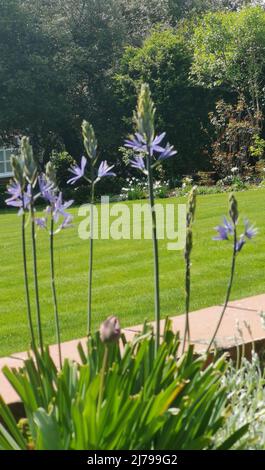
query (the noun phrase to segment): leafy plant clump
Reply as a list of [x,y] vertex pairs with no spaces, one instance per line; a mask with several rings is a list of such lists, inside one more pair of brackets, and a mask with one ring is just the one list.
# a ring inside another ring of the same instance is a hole
[[[153,333],[145,327],[141,335],[129,342],[122,338],[121,349],[113,335],[114,330],[109,335],[109,326],[117,325],[117,320],[112,317],[103,326],[103,330],[89,339],[87,352],[79,345],[82,366],[66,359],[59,373],[47,349],[42,356],[36,353],[35,357],[30,357],[25,362],[23,370],[12,370],[4,368],[5,375],[24,403],[26,417],[17,424],[7,405],[1,399],[0,406],[0,415],[4,425],[0,424],[0,449],[5,450],[33,449],[40,450],[93,450],[132,449],[137,450],[190,449],[211,449],[215,446],[215,435],[222,430],[227,412],[226,403],[227,389],[222,383],[222,377],[227,366],[224,357],[205,368],[205,358],[194,358],[193,348],[177,359],[178,355],[179,339],[174,335],[167,321],[163,338],[156,355],[156,345]],[[230,435],[226,432],[223,441],[219,435],[218,449],[229,449],[247,431],[248,425],[244,425]]]
[[251,362],[244,358],[237,369],[231,362],[222,379],[222,383],[227,389],[227,399],[233,412],[228,417],[224,425],[217,434],[216,441],[217,445],[237,429],[247,423],[250,423],[247,432],[240,442],[236,443],[235,447],[247,450],[265,450],[265,415],[264,411],[265,393],[265,378],[260,359],[257,354],[253,352]]

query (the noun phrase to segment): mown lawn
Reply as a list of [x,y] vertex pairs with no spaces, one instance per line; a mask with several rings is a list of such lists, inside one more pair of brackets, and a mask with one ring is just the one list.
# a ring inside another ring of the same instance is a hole
[[[93,325],[95,329],[105,317],[111,314],[118,315],[123,326],[133,325],[153,317],[153,277],[152,242],[148,240],[103,240],[95,242],[95,254],[93,304]],[[193,310],[223,302],[230,263],[231,248],[228,242],[215,242],[211,239],[214,233],[213,228],[227,212],[227,193],[198,197],[192,269],[192,289],[191,306]],[[28,338],[22,269],[20,230],[20,220],[14,212],[1,212],[0,217],[1,222],[0,265],[1,274],[0,293],[0,356],[26,349],[28,345]],[[78,225],[81,219],[76,216],[74,228],[60,233],[56,239],[56,260],[57,280],[63,340],[84,336],[86,332],[88,242],[78,238]],[[265,220],[264,214],[265,190],[252,190],[237,194],[241,215],[249,217],[259,228],[259,233],[255,241],[247,244],[238,258],[236,278],[232,294],[233,299],[265,292],[264,260]],[[160,241],[161,291],[161,308],[163,316],[181,314],[184,310],[184,293],[183,282],[184,270],[183,253],[166,251],[166,241]],[[44,334],[47,342],[55,342],[52,303],[50,293],[49,264],[47,233],[39,231],[37,236],[39,263],[40,292]],[[166,204],[174,200],[170,199],[158,202]],[[174,203],[183,203],[184,199],[175,199]],[[77,214],[77,209],[73,209],[72,213]]]

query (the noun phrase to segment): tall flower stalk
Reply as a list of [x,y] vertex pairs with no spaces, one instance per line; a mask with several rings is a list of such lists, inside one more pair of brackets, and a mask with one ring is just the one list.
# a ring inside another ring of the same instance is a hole
[[162,161],[176,154],[176,151],[168,143],[164,148],[160,145],[165,136],[165,132],[155,137],[155,109],[148,84],[142,84],[138,99],[137,109],[134,114],[134,120],[136,128],[136,134],[125,141],[125,146],[133,151],[137,154],[130,162],[132,167],[141,170],[148,178],[148,183],[149,201],[151,213],[152,223],[153,258],[154,262],[154,308],[156,328],[155,339],[156,351],[158,350],[160,339],[160,297],[159,274],[159,258],[157,234],[157,225],[154,196],[153,177],[153,171],[160,165]]
[[82,133],[84,146],[87,154],[90,159],[90,178],[85,177],[88,183],[90,183],[90,226],[89,249],[89,255],[88,278],[88,283],[87,326],[87,333],[88,337],[91,333],[92,323],[92,296],[93,274],[93,266],[94,232],[94,215],[95,193],[95,180],[96,182],[95,174],[95,166],[97,159],[97,148],[98,146],[97,141],[93,127],[86,121],[83,121],[82,126]]
[[229,204],[230,206],[229,211],[230,219],[224,218],[223,224],[216,227],[218,234],[214,239],[215,240],[222,241],[229,240],[229,236],[232,236],[233,243],[232,248],[232,256],[229,280],[224,304],[216,327],[207,349],[207,353],[209,353],[213,344],[215,340],[220,327],[229,302],[234,278],[235,273],[236,261],[237,256],[242,249],[245,244],[247,240],[251,240],[257,233],[257,229],[253,225],[252,226],[246,218],[244,221],[244,232],[238,239],[237,229],[239,218],[238,206],[237,201],[233,193],[229,198]]
[[32,201],[30,206],[31,220],[31,233],[32,245],[33,263],[34,281],[36,309],[37,319],[37,323],[38,337],[40,349],[42,354],[44,351],[43,338],[42,331],[42,327],[40,307],[39,290],[38,276],[37,255],[36,243],[35,222],[35,213],[34,204]]
[[27,206],[29,202],[28,194],[25,190],[25,185],[24,168],[23,161],[18,157],[13,155],[11,158],[11,163],[14,175],[14,181],[8,186],[7,191],[10,197],[6,201],[7,205],[13,206],[19,208],[19,214],[22,214],[21,223],[22,252],[23,260],[24,283],[25,287],[25,292],[27,311],[27,316],[29,329],[30,333],[31,343],[31,347],[35,352],[36,345],[33,322],[31,308],[30,295],[29,290],[28,269],[26,245],[26,233],[25,229],[26,225],[26,214]]
[[89,257],[88,280],[88,301],[87,324],[87,333],[89,336],[91,332],[92,314],[92,287],[93,277],[92,279],[93,273],[93,259],[94,227],[94,191],[95,191],[93,179],[94,177],[94,169],[92,165],[91,170],[91,178],[92,184],[91,184],[90,215],[90,228],[89,251]]
[[37,182],[38,168],[38,163],[34,156],[32,146],[30,145],[29,138],[23,136],[21,143],[21,155],[24,166],[25,179],[26,177],[28,184],[29,212],[31,217],[31,232],[32,248],[33,262],[34,284],[36,311],[38,338],[39,346],[42,354],[44,351],[42,328],[40,307],[39,290],[38,277],[37,254],[36,244],[35,223],[35,206],[34,208],[35,199],[33,196],[33,190],[35,187]]
[[[62,195],[58,190],[56,180],[56,172],[50,161],[46,167],[46,175],[41,174],[38,180],[39,181],[40,195],[48,204],[45,210],[45,217],[36,219],[35,222],[38,227],[47,229],[49,233],[50,255],[51,288],[53,301],[56,339],[58,347],[59,367],[62,368],[62,358],[61,341],[60,324],[57,294],[55,274],[54,251],[54,236],[61,230],[70,227],[72,223],[72,216],[65,211],[72,205],[73,201],[63,202]],[[58,227],[56,225],[62,215],[63,220]],[[48,215],[49,217],[49,229],[48,226]]]
[[51,280],[51,286],[53,299],[54,309],[55,322],[56,334],[58,348],[58,352],[59,362],[60,368],[62,368],[62,356],[61,345],[60,330],[60,326],[58,308],[57,295],[55,279],[54,256],[54,221],[52,216],[51,215],[50,228],[50,258]]
[[116,176],[114,172],[111,171],[113,167],[108,165],[107,161],[102,161],[97,169],[98,153],[98,145],[94,130],[91,124],[84,120],[82,124],[82,132],[84,147],[90,162],[89,170],[87,172],[87,159],[84,155],[82,158],[80,168],[78,165],[74,165],[70,170],[73,175],[68,181],[69,184],[75,184],[80,178],[84,178],[89,185],[90,191],[89,197],[90,205],[90,224],[89,247],[88,287],[88,296],[87,319],[87,331],[88,337],[91,333],[92,321],[92,296],[93,274],[94,246],[94,215],[95,193],[95,186],[103,177],[110,176]]
[[155,310],[156,332],[156,350],[158,350],[160,338],[160,290],[159,267],[159,254],[158,250],[157,229],[157,225],[155,205],[154,197],[153,180],[153,172],[151,162],[151,158],[152,158],[149,146],[146,160],[147,162],[148,181],[149,195],[149,200],[151,212],[152,222],[152,236],[153,248],[154,270],[154,300]]
[[188,206],[186,222],[186,226],[187,230],[186,235],[186,241],[184,257],[185,257],[185,326],[183,342],[183,352],[185,351],[186,341],[190,344],[190,338],[191,340],[190,331],[189,315],[190,305],[190,289],[191,273],[190,275],[191,267],[191,255],[193,244],[193,233],[192,228],[194,220],[196,207],[196,187],[193,187],[189,195],[188,200]]
[[56,200],[55,191],[56,193],[56,174],[52,164],[49,162],[46,167],[46,175],[47,181],[41,182],[45,184],[40,185],[43,198],[47,200],[50,204],[49,208],[50,216],[50,229],[49,233],[50,249],[50,262],[51,282],[51,286],[53,301],[54,309],[55,329],[57,341],[59,362],[60,368],[62,368],[62,356],[61,343],[60,324],[58,306],[56,285],[55,276],[54,251],[54,208]]
[[25,226],[26,224],[26,216],[23,207],[22,224],[22,251],[23,257],[24,279],[25,290],[27,309],[28,319],[28,323],[30,332],[31,340],[31,346],[34,352],[36,350],[36,346],[35,339],[33,323],[31,309],[30,296],[29,291],[28,272],[27,263],[26,242]]

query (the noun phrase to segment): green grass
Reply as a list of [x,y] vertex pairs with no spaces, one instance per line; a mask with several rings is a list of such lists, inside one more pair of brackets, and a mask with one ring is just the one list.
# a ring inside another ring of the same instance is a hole
[[[93,300],[93,325],[95,329],[106,316],[114,314],[120,318],[122,326],[134,325],[146,319],[153,319],[153,275],[152,242],[148,240],[101,240],[94,243],[95,254]],[[192,260],[192,284],[191,309],[194,310],[221,303],[224,299],[230,263],[231,248],[228,242],[212,242],[213,228],[227,212],[227,194],[198,196],[197,212]],[[25,306],[20,234],[20,220],[13,211],[0,213],[1,229],[0,257],[1,261],[0,306],[0,356],[26,349],[29,341]],[[63,341],[84,336],[86,332],[88,241],[81,240],[78,236],[78,224],[77,209],[73,209],[75,217],[75,228],[60,233],[56,238],[56,266],[60,313]],[[237,261],[236,276],[231,298],[240,298],[264,292],[264,245],[265,223],[264,211],[265,191],[260,189],[237,193],[241,215],[247,217],[259,227],[259,233],[256,239],[245,246]],[[171,252],[166,249],[166,241],[160,241],[161,299],[161,316],[182,314],[184,310],[184,264],[182,252]],[[50,291],[48,244],[47,233],[39,231],[37,236],[41,306],[45,342],[55,342],[53,314]],[[165,205],[174,200],[158,201]],[[174,199],[176,205],[185,199]],[[31,272],[31,289],[33,285]]]

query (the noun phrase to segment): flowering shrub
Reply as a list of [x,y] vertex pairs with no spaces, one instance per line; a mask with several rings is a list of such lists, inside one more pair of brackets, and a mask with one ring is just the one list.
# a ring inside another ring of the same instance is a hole
[[[148,198],[148,182],[135,177],[131,178],[127,178],[126,182],[127,186],[122,188],[122,191],[120,195],[121,200],[139,200]],[[162,198],[166,198],[170,196],[170,191],[168,182],[164,183],[160,181],[154,181],[154,194],[156,199]]]
[[148,196],[148,191],[147,182],[141,180],[134,177],[130,178],[127,178],[126,182],[126,186],[122,188],[122,191],[120,195],[121,200],[137,200],[146,199]]
[[229,190],[238,191],[244,190],[249,188],[250,184],[249,177],[242,177],[237,174],[233,174],[229,175],[222,179],[217,182],[217,186],[222,188],[225,190],[228,186]]

